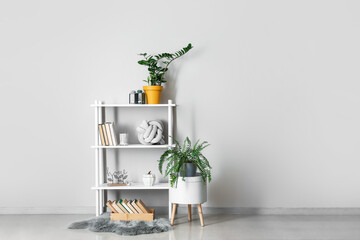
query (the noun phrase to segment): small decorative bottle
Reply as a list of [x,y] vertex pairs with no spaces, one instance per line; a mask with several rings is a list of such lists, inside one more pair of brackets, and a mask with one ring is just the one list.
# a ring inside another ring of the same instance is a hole
[[137,104],[137,94],[134,90],[130,92],[129,97],[129,104]]

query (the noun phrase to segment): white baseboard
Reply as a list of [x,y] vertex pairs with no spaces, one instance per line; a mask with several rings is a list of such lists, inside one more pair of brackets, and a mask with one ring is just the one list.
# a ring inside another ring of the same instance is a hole
[[86,207],[0,207],[0,214],[94,214],[95,212],[95,207],[93,206],[88,206]]
[[[203,207],[203,214],[229,214],[252,215],[360,215],[360,208],[245,208],[239,207],[235,208],[221,207]],[[0,214],[89,214],[93,215],[95,212],[95,206],[88,206],[86,207],[17,207],[19,208],[11,207],[0,207]],[[156,214],[167,214],[168,208],[167,206],[158,206],[156,207],[150,207],[156,209]],[[177,213],[182,214],[187,214],[187,206],[180,205],[177,210]],[[196,207],[193,207],[193,212],[197,212]]]
[[[240,207],[236,208],[227,208],[207,207],[203,207],[203,214],[230,214],[253,215],[360,215],[360,208],[244,208]],[[180,208],[180,213],[187,214],[187,207]]]
[[[229,214],[252,215],[360,215],[360,208],[247,208],[239,207],[235,208],[225,207],[203,207],[202,209],[204,214]],[[186,205],[180,205],[177,209],[177,213],[182,214],[187,214],[188,209]],[[168,208],[166,207],[155,207],[157,213],[162,214],[167,214]],[[193,205],[192,210],[195,214],[197,211],[197,207]]]

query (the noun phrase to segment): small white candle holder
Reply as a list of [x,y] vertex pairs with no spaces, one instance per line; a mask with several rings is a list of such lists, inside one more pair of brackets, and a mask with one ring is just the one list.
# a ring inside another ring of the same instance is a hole
[[128,138],[128,133],[121,133],[119,134],[119,138],[120,142],[119,145],[124,146],[128,145],[128,141],[129,137]]

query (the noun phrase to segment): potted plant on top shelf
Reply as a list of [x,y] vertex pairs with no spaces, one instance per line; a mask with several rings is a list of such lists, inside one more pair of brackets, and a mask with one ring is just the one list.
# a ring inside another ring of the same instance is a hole
[[187,136],[182,147],[175,139],[175,147],[171,149],[165,151],[160,158],[158,166],[161,174],[163,174],[163,166],[167,161],[166,167],[164,173],[165,176],[170,176],[170,181],[171,187],[176,187],[179,177],[182,177],[182,180],[185,181],[185,177],[192,177],[196,175],[196,169],[199,169],[200,175],[204,183],[211,181],[211,167],[206,157],[202,154],[202,150],[209,146],[208,142],[204,141],[205,142],[200,143],[199,139],[193,147],[191,142]]
[[163,88],[162,84],[166,82],[164,76],[167,71],[170,64],[175,60],[180,57],[184,55],[193,48],[190,42],[187,46],[178,51],[174,53],[163,53],[156,55],[150,55],[146,53],[142,53],[138,55],[143,56],[143,60],[138,61],[138,64],[143,65],[148,67],[149,75],[144,81],[148,83],[148,86],[142,86],[145,92],[146,100],[148,104],[159,104],[161,99],[161,93]]

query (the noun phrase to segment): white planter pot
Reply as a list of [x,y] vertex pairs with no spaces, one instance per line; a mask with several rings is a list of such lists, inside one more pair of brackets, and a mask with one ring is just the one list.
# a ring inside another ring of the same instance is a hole
[[155,178],[155,174],[144,174],[143,177],[143,182],[145,186],[153,186],[155,182],[156,176]]
[[197,176],[193,177],[185,177],[185,181],[182,180],[182,177],[179,177],[177,187],[170,188],[170,201],[171,203],[182,204],[201,204],[207,201],[207,184],[202,181],[201,176]]

